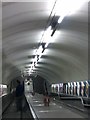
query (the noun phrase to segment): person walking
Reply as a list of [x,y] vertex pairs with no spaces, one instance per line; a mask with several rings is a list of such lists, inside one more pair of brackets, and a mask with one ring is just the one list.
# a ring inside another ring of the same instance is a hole
[[22,111],[22,103],[24,95],[24,88],[20,81],[18,79],[17,81],[16,94],[16,105],[17,111]]

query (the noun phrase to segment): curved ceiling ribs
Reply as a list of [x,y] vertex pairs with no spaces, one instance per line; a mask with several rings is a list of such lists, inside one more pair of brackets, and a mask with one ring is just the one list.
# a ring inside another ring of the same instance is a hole
[[[47,21],[52,18],[53,16],[50,17],[51,12],[55,2],[55,0],[53,0],[53,4],[49,9],[50,2],[49,0],[46,2],[27,2],[23,3],[21,2],[3,3],[2,12],[2,31],[3,35],[2,36],[3,40],[2,42],[3,46],[3,50],[5,54],[6,57],[3,57],[4,62],[3,63],[3,71],[6,72],[8,71],[12,73],[7,75],[2,79],[4,83],[9,82],[20,74],[21,74],[22,69],[24,71],[28,69],[32,63],[33,59],[35,55],[35,51],[38,47],[40,41],[47,25],[48,25]],[[57,29],[52,38],[52,40],[48,47],[46,48],[35,69],[34,70],[33,74],[37,74],[43,77],[52,83],[53,83],[82,80],[88,79],[88,3],[85,3],[81,9],[73,15],[65,17],[62,22],[57,28]]]

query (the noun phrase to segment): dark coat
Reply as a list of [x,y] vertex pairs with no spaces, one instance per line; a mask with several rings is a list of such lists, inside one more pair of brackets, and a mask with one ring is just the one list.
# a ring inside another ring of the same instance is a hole
[[19,97],[23,95],[24,93],[23,85],[19,84],[16,88],[16,97]]

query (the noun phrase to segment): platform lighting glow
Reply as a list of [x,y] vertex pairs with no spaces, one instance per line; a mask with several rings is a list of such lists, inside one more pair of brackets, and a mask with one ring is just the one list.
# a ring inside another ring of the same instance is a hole
[[49,26],[45,32],[44,36],[43,37],[43,43],[46,43],[45,46],[46,49],[47,47],[51,41],[52,39],[51,34],[53,30],[52,31],[51,26]]
[[26,64],[26,67],[30,67],[31,65],[32,64],[28,64],[27,66]]
[[32,63],[31,68],[29,68],[29,73],[31,73],[33,69],[33,65]]
[[42,42],[45,43],[49,42],[51,38],[51,32],[52,34],[51,26],[49,26],[46,30],[42,39]]
[[[59,25],[62,21],[63,21],[64,17],[75,13],[76,12],[83,6],[85,2],[89,2],[90,0],[57,0],[55,7],[53,11],[53,12],[56,16],[60,16],[58,20]],[[52,36],[51,38],[51,36],[52,30],[50,25],[46,30],[43,37],[41,41],[41,43],[44,42],[42,43],[46,43],[45,46],[46,49],[47,47],[51,41]],[[41,45],[37,50],[36,53],[36,55],[39,55],[39,59],[40,59],[42,55],[42,51],[43,49]],[[34,61],[37,61],[37,58],[35,57]],[[32,66],[32,70],[34,67],[34,63]],[[36,63],[37,65],[37,62]]]
[[36,55],[40,55],[41,54],[43,50],[42,46],[40,46],[37,50]]
[[55,3],[55,0],[48,0],[47,9],[51,11]]
[[[37,62],[35,62],[35,66],[37,66]],[[35,67],[34,66],[34,68],[35,68]]]
[[45,48],[47,48],[49,44],[49,43],[48,41],[45,45]]
[[43,54],[42,52],[39,56],[39,60]]
[[[51,26],[49,26],[46,30],[42,39],[41,43],[46,43],[45,46],[45,48],[48,46],[51,41],[51,32],[52,34]],[[30,73],[33,68],[34,70],[34,62],[36,67],[37,63],[37,55],[39,55],[39,59],[40,59],[43,53],[42,54],[43,49],[41,45],[35,52],[35,56],[36,55],[31,66],[31,70],[29,71]]]
[[33,72],[33,69],[31,69],[31,72]]
[[57,42],[59,38],[62,33],[61,31],[57,30],[56,30],[54,35],[53,35],[52,39],[50,43],[54,43]]
[[7,88],[7,85],[0,84],[0,87],[3,88]]
[[88,0],[58,0],[56,3],[54,11],[56,14],[57,15],[61,16],[65,16],[71,13],[75,13],[76,12],[83,6],[85,2],[88,2]]
[[31,69],[33,69],[34,65],[34,61],[31,66]]
[[65,16],[61,16],[58,20],[59,25],[62,21],[63,21],[64,17]]
[[56,3],[54,10],[54,12],[56,16],[60,16],[59,21],[58,19],[58,23],[61,23],[65,16],[71,15],[77,12],[84,4],[86,2],[90,1],[90,0],[58,0]]
[[37,62],[37,54],[34,59],[34,62]]

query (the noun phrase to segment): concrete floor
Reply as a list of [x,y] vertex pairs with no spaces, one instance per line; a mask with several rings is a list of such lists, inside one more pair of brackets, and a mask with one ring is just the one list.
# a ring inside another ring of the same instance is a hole
[[[26,96],[26,100],[24,101],[25,105],[24,104],[23,111],[21,112],[19,111],[18,113],[16,110],[16,106],[15,99],[12,103],[4,113],[2,117],[4,118],[2,119],[7,118],[17,118],[21,119],[25,118],[29,118],[29,119],[34,117],[34,118],[38,117],[36,118],[88,118],[88,113],[86,114],[83,112],[81,112],[77,110],[67,106],[61,101],[54,100],[52,97],[50,100],[50,104],[48,108],[48,106],[44,106],[43,100],[44,98],[44,96],[40,94],[37,94],[37,93],[33,96],[32,97],[31,93],[26,93],[25,96]],[[27,103],[26,101],[27,99]]]
[[19,111],[17,112],[15,99],[12,103],[3,114],[2,117],[2,119],[13,118],[23,119],[24,118],[32,118],[32,115],[29,109],[29,105],[27,104],[25,100],[23,100],[23,104],[24,102],[23,107],[23,111]]
[[88,115],[85,116],[85,115],[76,110],[74,110],[70,108],[69,108],[61,103],[56,101],[53,101],[51,98],[50,106],[48,107],[49,106],[44,106],[43,100],[44,96],[39,94],[35,94],[35,96],[33,96],[29,93],[27,93],[26,96],[27,100],[29,104],[30,105],[34,108],[33,109],[36,114],[38,118],[88,118]]

